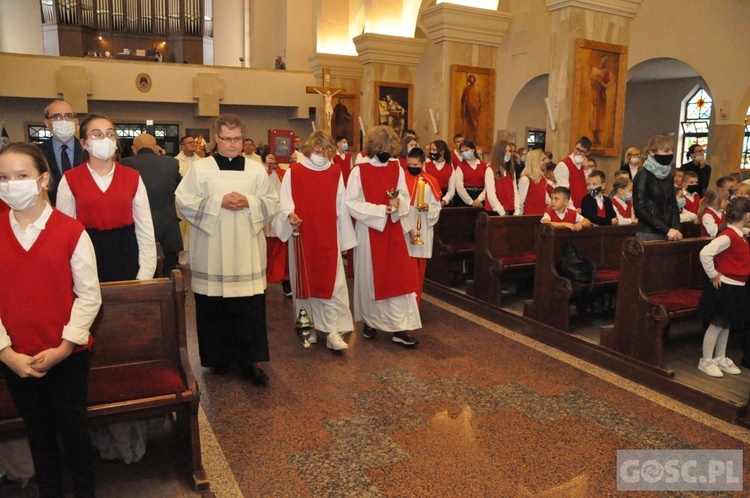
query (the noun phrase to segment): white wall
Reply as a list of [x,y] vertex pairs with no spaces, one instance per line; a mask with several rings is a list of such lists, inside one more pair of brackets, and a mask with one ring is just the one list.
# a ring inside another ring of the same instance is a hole
[[0,52],[44,55],[44,43],[41,22],[41,8],[39,0],[0,0]]
[[214,2],[213,16],[214,28],[213,36],[214,40],[214,64],[221,66],[232,66],[237,67],[241,66],[239,59],[244,56],[244,41],[245,11],[244,0],[221,0]]

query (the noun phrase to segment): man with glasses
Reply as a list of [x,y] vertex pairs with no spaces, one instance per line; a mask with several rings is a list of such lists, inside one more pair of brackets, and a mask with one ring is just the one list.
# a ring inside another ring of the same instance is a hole
[[52,179],[49,185],[49,192],[50,202],[55,205],[58,186],[64,172],[82,163],[82,149],[80,143],[75,138],[78,123],[77,116],[71,104],[62,100],[54,100],[44,110],[44,124],[53,133],[53,138],[49,141],[39,145],[48,162]]
[[260,155],[257,154],[256,150],[256,146],[254,142],[251,138],[246,138],[243,143],[243,156],[247,159],[251,159],[260,162],[262,162]]
[[195,161],[176,191],[177,206],[181,214],[192,226],[190,232],[190,262],[192,273],[191,287],[194,292],[196,307],[196,320],[201,366],[212,368],[217,375],[227,374],[232,363],[238,365],[245,376],[258,385],[267,385],[268,375],[260,368],[260,362],[270,361],[266,328],[265,290],[266,286],[266,245],[263,227],[278,212],[278,195],[269,185],[269,178],[262,164],[242,157],[242,122],[237,115],[223,114],[215,121],[215,140],[218,154]]
[[569,189],[571,194],[570,199],[570,205],[574,206],[580,214],[581,201],[588,192],[586,183],[587,172],[583,166],[587,156],[592,146],[592,142],[588,137],[584,136],[577,141],[571,154],[567,156],[555,167],[554,174],[558,187],[565,187]]
[[196,154],[197,144],[196,139],[189,135],[185,135],[180,140],[180,152],[175,157],[180,163],[180,174],[184,177],[194,161],[201,158]]

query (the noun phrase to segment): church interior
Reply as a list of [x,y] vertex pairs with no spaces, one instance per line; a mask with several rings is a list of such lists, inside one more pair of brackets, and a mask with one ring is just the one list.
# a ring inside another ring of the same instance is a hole
[[[367,0],[0,0],[0,122],[10,141],[36,142],[52,137],[43,122],[47,103],[64,98],[81,117],[91,113],[110,117],[125,144],[148,130],[170,156],[178,154],[182,135],[199,134],[214,146],[213,121],[224,112],[242,117],[244,137],[267,144],[271,130],[291,130],[303,139],[318,129],[348,138],[352,155],[360,151],[366,130],[382,124],[414,130],[423,146],[462,131],[462,102],[472,82],[478,119],[471,135],[486,154],[500,140],[550,152],[556,162],[570,154],[578,136],[594,134],[593,158],[608,178],[621,167],[628,147],[643,148],[650,136],[663,135],[674,138],[676,166],[684,162],[689,144],[700,143],[712,168],[711,182],[734,172],[750,177],[750,66],[750,10],[747,0]],[[564,321],[547,300],[566,299],[555,283],[541,295],[540,232],[529,231],[529,251],[536,251],[536,274],[507,274],[501,285],[502,263],[483,267],[473,248],[482,241],[475,211],[468,224],[459,219],[450,236],[463,231],[472,250],[468,261],[450,247],[433,253],[453,258],[427,270],[417,348],[400,347],[383,338],[364,340],[360,322],[346,338],[349,349],[341,354],[319,344],[303,349],[295,332],[296,309],[277,283],[266,290],[270,383],[255,387],[235,371],[221,377],[200,366],[189,267],[184,267],[184,314],[174,327],[182,330],[195,403],[186,429],[179,416],[150,432],[145,454],[139,462],[96,460],[97,496],[301,497],[306,496],[470,496],[569,497],[629,495],[618,491],[618,450],[744,450],[743,463],[750,463],[750,370],[720,379],[708,378],[695,368],[705,327],[692,314],[676,312],[664,318],[668,305],[644,309],[637,293],[661,272],[675,278],[701,266],[694,254],[661,255],[661,266],[636,261],[645,249],[622,238],[604,260],[622,263],[617,304],[626,300],[622,282],[637,282],[631,297],[640,307],[611,306],[608,313],[590,313],[577,302],[564,303]],[[23,478],[25,448],[17,426],[4,425],[0,406],[0,498],[35,496]],[[609,80],[600,124],[591,124],[589,74],[605,52]],[[729,353],[738,364],[742,350],[739,334],[730,334]],[[740,479],[750,479],[750,466],[742,467]],[[511,231],[507,244],[522,244]]]

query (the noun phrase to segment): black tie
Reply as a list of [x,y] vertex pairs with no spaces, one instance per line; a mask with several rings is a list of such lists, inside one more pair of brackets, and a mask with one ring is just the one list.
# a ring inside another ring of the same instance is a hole
[[61,149],[61,164],[63,173],[71,169],[71,163],[70,158],[67,151],[69,147],[65,144],[62,144]]

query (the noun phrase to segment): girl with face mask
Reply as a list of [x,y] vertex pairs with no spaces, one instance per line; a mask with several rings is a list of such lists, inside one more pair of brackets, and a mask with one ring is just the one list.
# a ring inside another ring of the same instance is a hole
[[153,278],[156,270],[156,248],[152,216],[145,187],[138,172],[116,163],[114,158],[117,151],[117,136],[114,124],[105,117],[90,115],[80,125],[81,146],[84,150],[85,165],[70,170],[65,173],[58,189],[57,208],[80,221],[85,227],[95,246],[99,278],[101,282]]
[[515,168],[512,160],[512,147],[507,141],[498,141],[492,149],[492,161],[490,166],[486,169],[484,182],[486,198],[484,204],[485,210],[492,214],[496,213],[500,215],[522,215],[520,196],[515,178]]
[[315,325],[309,340],[312,344],[318,341],[315,330],[326,333],[326,346],[333,351],[347,350],[348,346],[342,337],[353,330],[353,320],[349,305],[349,295],[341,253],[357,245],[355,233],[345,202],[345,188],[340,166],[330,161],[337,149],[329,134],[323,131],[315,131],[303,144],[299,163],[291,165],[282,182],[279,196],[280,210],[273,222],[273,226],[281,241],[289,241],[296,230],[304,251],[304,265],[296,263],[298,241],[289,242],[289,270],[294,300],[294,317],[303,306]]
[[[442,197],[445,198],[451,182],[455,184],[454,169],[451,163],[451,153],[446,142],[442,140],[437,140],[429,145],[428,149],[429,157],[425,163],[425,171],[437,180],[441,190]],[[449,204],[453,196],[442,204]],[[453,191],[455,196],[455,185]]]
[[[50,174],[43,153],[33,145],[15,142],[0,150],[0,199],[12,209],[0,215],[0,270],[6,282],[0,288],[0,366],[12,399],[25,423],[41,496],[63,496],[58,438],[63,444],[76,496],[94,496],[95,486],[91,443],[86,421],[88,364],[92,336],[88,333],[102,303],[93,247],[84,227],[77,221],[52,208],[41,193],[49,186]],[[54,421],[47,415],[54,406]]]
[[[485,173],[487,168],[487,164],[479,159],[474,143],[470,140],[466,139],[462,143],[459,149],[461,156],[461,162],[455,170],[455,191],[466,206],[482,207],[485,199]],[[449,200],[452,198],[450,186],[445,198]]]

